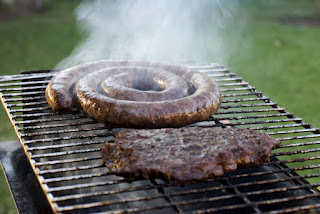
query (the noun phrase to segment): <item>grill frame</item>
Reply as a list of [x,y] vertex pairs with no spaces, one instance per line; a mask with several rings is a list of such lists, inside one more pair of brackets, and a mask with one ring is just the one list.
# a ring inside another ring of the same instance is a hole
[[[99,151],[103,148],[103,143],[105,138],[112,141],[114,132],[119,130],[108,130],[103,126],[86,117],[76,110],[65,116],[58,115],[49,108],[43,96],[46,85],[55,72],[50,70],[25,71],[18,75],[0,77],[0,97],[27,157],[44,192],[52,208],[55,213],[86,212],[110,212],[109,207],[119,207],[118,213],[149,211],[192,212],[197,213],[214,212],[245,212],[260,213],[264,212],[283,213],[305,210],[318,212],[320,208],[320,194],[318,190],[320,185],[320,164],[315,164],[320,158],[320,130],[314,127],[293,115],[264,95],[228,69],[220,65],[212,63],[187,66],[197,69],[215,79],[221,90],[223,99],[221,107],[217,113],[207,121],[193,124],[199,126],[222,126],[243,127],[265,132],[281,140],[282,144],[277,148],[271,161],[260,167],[251,167],[232,172],[220,177],[210,179],[206,182],[190,183],[183,185],[174,182],[166,183],[160,180],[146,181],[130,181],[108,174],[100,161]],[[107,188],[109,185],[116,188],[101,191],[89,189]],[[123,194],[124,198],[106,200],[107,196],[117,197]],[[283,195],[281,198],[271,199],[268,195],[276,196],[276,194]],[[198,204],[204,205],[196,209],[185,209]],[[211,196],[196,198],[190,196],[203,194]],[[284,191],[294,193],[293,195],[281,193]],[[260,196],[261,200],[256,201],[254,197]],[[104,181],[98,180],[105,177],[109,178]],[[63,194],[69,191],[75,191],[71,194]],[[231,204],[221,205],[230,200]],[[137,206],[127,207],[129,203]],[[130,196],[133,192],[138,194]]]

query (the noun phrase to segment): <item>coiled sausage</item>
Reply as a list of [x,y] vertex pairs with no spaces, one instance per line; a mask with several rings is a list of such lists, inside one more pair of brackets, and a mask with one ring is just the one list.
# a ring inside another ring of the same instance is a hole
[[184,66],[165,63],[161,62],[131,61],[102,60],[69,68],[61,71],[51,80],[46,89],[46,96],[48,103],[52,109],[61,113],[68,113],[76,102],[89,117],[110,127],[152,128],[173,127],[180,127],[206,119],[217,111],[221,103],[221,96],[219,88],[214,81],[204,74]]

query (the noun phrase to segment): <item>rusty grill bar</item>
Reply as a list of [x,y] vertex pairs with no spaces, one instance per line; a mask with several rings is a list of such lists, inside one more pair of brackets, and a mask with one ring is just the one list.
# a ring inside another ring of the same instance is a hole
[[47,84],[54,73],[46,70],[24,72],[20,75],[4,76],[0,78],[0,89],[1,99],[37,178],[52,208],[55,213],[107,213],[111,212],[124,213],[144,212],[149,213],[205,213],[209,212],[226,213],[286,213],[304,210],[316,213],[320,211],[320,195],[319,191],[320,181],[320,134],[319,130],[288,112],[229,70],[217,64],[188,65],[207,74],[217,82],[221,90],[223,98],[221,107],[217,113],[206,121],[201,122],[191,125],[196,126],[210,127],[214,126],[250,128],[261,132],[265,132],[282,141],[281,145],[275,150],[271,161],[260,167],[250,167],[242,169],[202,182],[193,182],[182,184],[174,182],[168,183],[158,180],[127,180],[109,173],[107,169],[101,162],[100,152],[106,139],[113,142],[116,129],[110,131],[102,125],[86,117],[76,109],[65,115],[58,115],[49,108],[46,101],[44,92]]

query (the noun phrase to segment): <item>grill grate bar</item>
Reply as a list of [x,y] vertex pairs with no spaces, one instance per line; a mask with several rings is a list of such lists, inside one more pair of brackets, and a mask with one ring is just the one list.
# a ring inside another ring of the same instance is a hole
[[14,122],[18,125],[24,124],[22,125],[31,124],[40,123],[49,122],[66,121],[75,120],[84,119],[88,120],[89,119],[85,116],[80,114],[77,115],[76,113],[76,116],[72,115],[66,115],[59,117],[56,118],[38,119],[37,120],[33,119],[22,121],[16,121]]
[[[258,98],[249,98],[237,99],[223,100],[222,104],[223,103],[231,103],[229,102],[236,103],[241,102],[256,101],[260,101],[269,102],[269,99],[265,97],[260,97]],[[248,104],[248,107],[251,107],[249,106],[253,104]],[[223,107],[225,107],[224,105]]]
[[[260,181],[249,182],[238,184],[238,187],[244,187],[252,185],[263,185],[273,183],[283,182],[288,181],[295,180],[299,178],[311,178],[316,177],[320,175],[320,173],[316,173],[316,174],[292,176],[290,177],[276,179],[272,179]],[[276,173],[282,172],[289,173],[292,171],[290,168],[279,168],[281,169],[271,170],[273,171],[256,172],[248,174],[248,173],[241,174],[228,176],[228,178],[232,179],[236,179],[248,177],[253,176],[253,177],[266,175]]]
[[269,135],[286,134],[295,133],[310,132],[319,132],[319,129],[317,128],[312,128],[310,129],[302,129],[296,130],[282,131],[272,132],[268,132]]
[[37,95],[41,95],[44,93],[41,91],[37,91],[35,92],[27,92],[15,93],[11,93],[3,94],[3,97],[16,97],[23,96],[27,96],[34,95],[32,96]]
[[60,156],[64,156],[74,154],[85,153],[101,151],[101,149],[100,148],[97,148],[93,149],[89,149],[77,150],[61,152],[49,153],[45,154],[41,154],[31,155],[32,158],[40,158],[49,157]]
[[[294,131],[301,132],[314,132],[314,130],[319,130],[317,129],[310,129],[310,124],[301,122],[303,123],[298,123],[282,125],[269,126],[259,127],[250,127],[247,129],[258,130],[263,130],[276,129],[285,128],[302,127],[306,129],[300,130],[292,130],[294,133]],[[300,122],[300,120],[297,121],[293,120],[270,120],[266,121],[260,121],[254,124],[265,124],[269,123],[286,122]],[[237,125],[234,123],[230,123],[230,121],[226,120],[220,120],[220,122],[226,126],[231,126]],[[242,125],[249,125],[254,123],[242,123]],[[221,126],[221,124],[212,124],[212,126]],[[287,132],[285,131],[281,134],[290,134],[290,132]],[[272,132],[265,132],[271,135],[274,133]],[[280,147],[281,147],[281,145],[277,146]]]
[[[78,110],[74,109],[72,109],[72,111],[63,115],[59,115],[59,113],[57,112],[53,112],[50,108],[46,106],[47,107],[40,107],[44,110],[49,110],[51,111],[47,112],[44,111],[40,113],[25,113],[22,115],[13,115],[13,117],[14,119],[19,118],[25,118],[40,117],[55,116],[64,117],[70,115],[83,115]],[[21,112],[28,112],[27,107],[26,110],[21,110]],[[14,110],[14,113],[17,113],[16,110]],[[11,111],[10,112],[11,114]]]
[[36,143],[50,142],[57,141],[67,140],[78,139],[83,139],[87,138],[91,139],[95,137],[108,137],[112,134],[108,133],[100,133],[96,134],[91,134],[75,136],[56,137],[54,138],[46,138],[34,140],[27,140],[24,142],[26,145]]
[[[89,174],[85,174],[69,176],[62,177],[48,178],[43,181],[44,184],[59,182],[71,181],[83,179],[86,179],[100,177],[106,176],[111,174],[109,173],[91,173]],[[62,189],[61,187],[58,187],[54,188],[50,188],[49,187],[48,192],[59,191],[57,190]],[[116,184],[124,181],[119,181],[117,182],[112,182],[110,183]],[[80,186],[83,188],[86,186],[90,185],[88,184],[83,185],[85,186]],[[77,188],[75,186],[71,186],[75,189]],[[64,190],[68,190],[66,189],[64,188]]]
[[58,115],[58,113],[54,112],[49,112],[45,113],[39,113],[29,114],[17,115],[13,115],[12,117],[13,119],[24,118],[39,117],[47,116],[51,116]]
[[320,144],[320,141],[310,141],[312,142],[298,143],[291,144],[279,145],[278,148],[296,147],[298,147],[310,145]]
[[63,168],[47,170],[39,170],[38,173],[40,175],[50,174],[54,173],[71,172],[71,171],[84,170],[99,168],[101,167],[101,164],[95,164],[97,165],[81,166],[73,167]]
[[62,164],[78,162],[84,162],[90,160],[100,160],[101,158],[100,154],[99,156],[86,157],[80,158],[69,159],[61,160],[50,161],[42,162],[35,162],[35,166],[39,167],[42,166],[51,165]]
[[127,192],[131,192],[145,190],[155,189],[159,188],[153,185],[146,185],[144,186],[140,186],[135,188],[125,189],[120,189],[107,191],[97,192],[86,193],[70,195],[54,197],[53,200],[54,202],[58,202],[62,201],[79,199],[91,197],[98,196],[109,195],[122,193]]
[[230,92],[243,91],[247,91],[247,90],[251,91],[255,91],[255,87],[249,86],[249,85],[245,87],[233,88],[224,88],[226,89],[222,88],[219,90],[222,92]]
[[78,128],[63,130],[52,131],[38,132],[23,134],[20,135],[23,137],[29,137],[34,136],[49,135],[60,134],[76,132],[85,131],[99,131],[104,130],[108,131],[109,130],[105,128],[107,127],[101,127],[102,126],[98,127],[82,128]]
[[[222,94],[222,97],[228,97],[243,96],[249,96],[253,95],[261,97],[262,95],[261,93],[255,92],[250,92],[248,93],[249,92],[245,93],[231,94]],[[269,99],[270,98],[264,97],[265,99]]]
[[251,206],[248,204],[236,204],[238,205],[234,205],[226,207],[213,208],[209,209],[197,210],[199,211],[191,212],[194,214],[209,213],[221,211],[233,210],[234,209],[245,208]]
[[320,164],[314,164],[316,165],[311,165],[303,167],[299,167],[295,168],[296,171],[310,169],[315,169],[320,168]]
[[[5,87],[20,86],[25,86],[38,85],[42,84],[43,85],[47,85],[49,82],[49,80],[43,80],[45,81],[40,81],[24,82],[19,82],[11,83],[13,82],[0,84],[0,87]],[[26,79],[21,79],[24,80],[28,80]],[[13,81],[12,79],[11,81]]]
[[27,150],[30,151],[39,150],[54,149],[70,147],[82,146],[89,145],[98,144],[102,144],[106,141],[104,140],[100,140],[102,141],[93,141],[79,142],[75,143],[61,144],[55,145],[43,146],[31,147]]
[[4,92],[11,91],[9,92],[13,91],[11,92],[16,91],[22,91],[33,90],[44,89],[47,87],[45,86],[31,86],[29,87],[23,87],[11,88],[7,88],[1,89],[1,92]]
[[[16,102],[21,102],[21,101],[23,102],[36,100],[36,102],[40,100],[42,100],[45,98],[42,96],[32,96],[34,97],[30,97],[16,98],[8,98],[10,99],[6,98],[2,97],[2,99],[5,100],[3,101],[7,103]],[[8,110],[10,110],[9,108]]]
[[264,194],[268,193],[281,192],[291,190],[297,190],[305,188],[309,188],[311,189],[316,187],[320,185],[320,183],[317,183],[313,184],[303,184],[296,186],[283,187],[268,189],[264,190],[260,190],[246,193],[243,194],[247,194],[249,196]]
[[228,69],[224,68],[220,67],[222,68],[207,67],[207,69],[205,68],[198,67],[199,70],[204,73],[210,73],[208,74],[213,73],[218,73],[220,72],[225,73],[229,73],[230,71]]
[[226,125],[232,126],[249,125],[264,124],[275,123],[292,122],[302,123],[302,119],[300,118],[289,118],[287,119],[272,120],[256,121],[239,122],[231,123],[223,123]]
[[[217,79],[215,79],[216,82],[220,82],[235,81],[240,81],[241,79],[242,78],[233,77],[231,78]],[[215,77],[215,75],[209,75],[207,76],[214,77]]]
[[313,194],[306,195],[300,196],[295,196],[284,198],[278,199],[268,200],[257,202],[255,202],[259,205],[268,204],[272,204],[284,202],[291,201],[295,201],[299,200],[304,199],[315,197],[319,197],[320,195],[320,193],[315,193]]
[[313,205],[308,205],[298,206],[290,208],[285,209],[281,209],[274,211],[273,211],[269,213],[276,214],[287,213],[291,213],[295,212],[302,213],[304,209],[305,210],[311,210],[310,213],[316,213],[316,211],[311,211],[314,210],[316,209],[314,208],[319,208],[320,206],[320,204],[311,204]]
[[307,123],[301,122],[303,123],[296,123],[292,124],[280,125],[271,126],[263,127],[252,127],[249,129],[258,130],[262,130],[277,129],[285,128],[300,127],[309,128],[311,124]]
[[[264,164],[263,166],[272,165],[277,165],[278,167],[277,169],[266,171],[261,171],[249,173],[245,173],[233,175],[228,175],[227,177],[230,179],[237,179],[249,177],[263,176],[281,172],[287,173],[291,173],[294,169],[288,168],[284,168],[281,166],[279,165],[281,164],[279,160],[271,162],[269,162]],[[285,181],[295,180],[299,178],[303,178],[303,179],[316,177],[319,176],[320,176],[320,173],[313,173],[315,174],[303,175],[293,175],[289,177],[270,180],[270,179],[266,182],[271,183],[276,182],[279,180],[280,182]],[[247,183],[243,183],[238,185],[244,186],[253,185],[255,185],[259,183],[249,182]],[[207,181],[214,181],[214,179],[210,179]],[[282,180],[285,179],[287,180]]]
[[41,74],[49,74],[47,75],[51,77],[53,76],[61,70],[62,69],[44,69],[40,70],[25,70],[21,71],[21,74],[25,75],[29,76],[27,75],[34,74],[32,75]]
[[227,83],[221,84],[217,83],[219,87],[235,86],[246,86],[250,84],[247,82],[238,82],[236,83]]
[[[237,108],[255,107],[272,106],[277,106],[277,103],[271,102],[269,103],[261,103],[249,104],[233,105],[222,105],[221,107],[222,109]],[[224,101],[221,103],[233,102],[237,103],[239,101],[235,100],[226,100],[228,101]],[[260,98],[258,99],[253,100],[255,101],[264,100]]]
[[27,112],[42,111],[46,110],[50,110],[51,108],[47,106],[43,107],[29,108],[22,109],[10,110],[10,113],[15,114],[13,113]]
[[188,65],[189,69],[190,68],[200,69],[201,72],[229,72],[229,70],[220,65],[215,64],[217,65],[209,64],[211,65],[198,65],[196,66]]
[[[238,184],[237,187],[246,187],[256,185],[276,184],[282,182],[291,181],[295,181],[296,179],[305,178],[314,178],[319,176],[320,174],[320,173],[316,173],[318,174],[301,175],[283,178],[273,179],[268,180],[256,181],[244,183]],[[283,170],[279,170],[279,172],[283,172]],[[273,173],[276,172],[275,170]],[[242,178],[244,176],[243,174]]]
[[318,149],[314,149],[300,150],[292,152],[281,152],[275,153],[272,155],[277,156],[291,155],[298,154],[303,154],[315,152],[319,152],[320,150],[320,148],[316,148]]
[[[94,182],[86,184],[79,184],[71,186],[61,187],[49,187],[48,191],[51,193],[56,192],[71,190],[86,188],[99,187],[103,186],[120,184],[125,180],[118,180],[108,181],[109,180],[102,182]],[[54,197],[53,200],[57,199],[58,202],[59,200],[59,198],[67,197],[69,196],[57,196],[59,197]],[[142,186],[147,189],[152,189],[147,185]],[[152,186],[152,188],[155,188],[155,186]],[[113,190],[116,191],[118,190]]]
[[218,111],[218,112],[214,114],[216,115],[229,114],[235,114],[252,113],[265,112],[278,111],[280,112],[284,110],[284,108],[282,108],[278,107],[278,108],[260,109],[253,109],[247,110],[231,111]]
[[290,113],[280,113],[278,114],[273,114],[257,115],[241,116],[228,117],[224,117],[218,118],[216,119],[223,120],[232,120],[249,119],[256,119],[260,118],[277,117],[291,117],[294,115]]
[[[294,158],[286,160],[279,161],[279,163],[298,163],[314,160],[316,160],[320,159],[320,156],[313,156],[315,157],[310,157],[298,158],[294,159]],[[298,170],[298,168],[293,168],[296,170]],[[303,169],[299,169],[301,170],[305,169],[304,167]]]
[[232,77],[236,76],[235,73],[230,73],[232,72],[228,73],[224,73],[218,74],[220,73],[211,74],[208,72],[202,72],[205,73],[209,73],[207,75],[211,77],[227,77],[231,76]]
[[[53,76],[53,73],[37,74],[31,73],[33,74],[21,74],[8,76],[4,76],[0,77],[0,82],[7,82],[22,80],[37,80],[40,78],[49,78]],[[12,86],[12,84],[11,83],[5,84],[6,83],[1,83],[0,86],[1,87],[5,87]]]
[[293,140],[300,139],[315,138],[320,137],[320,134],[315,134],[313,135],[298,136],[289,137],[277,138],[282,141]]
[[36,106],[44,104],[47,105],[47,101],[40,101],[38,102],[33,102],[23,103],[7,104],[7,107],[11,108],[16,107],[20,107],[31,106],[38,105]]
[[[57,124],[45,125],[33,126],[23,127],[19,127],[18,130],[34,130],[38,129],[55,128],[59,128],[73,126],[80,126],[80,127],[84,125],[96,124],[96,122],[92,120],[85,120],[87,121],[82,121],[74,123],[69,123]],[[101,125],[100,128],[101,128],[105,127]]]

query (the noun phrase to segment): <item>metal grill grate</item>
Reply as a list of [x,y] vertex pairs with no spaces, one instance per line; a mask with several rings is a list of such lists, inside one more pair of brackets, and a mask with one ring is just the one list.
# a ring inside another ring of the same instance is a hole
[[289,113],[226,68],[216,64],[189,65],[203,72],[216,80],[222,92],[223,100],[221,107],[217,113],[206,121],[193,124],[193,126],[227,126],[249,128],[262,132],[266,132],[274,137],[282,140],[282,144],[275,150],[271,161],[260,167],[251,167],[237,170],[220,177],[212,178],[205,182],[194,182],[183,184],[174,182],[166,183],[161,180],[140,180],[132,181],[110,174],[101,162],[100,152],[103,147],[105,140],[114,141],[113,133],[118,130],[110,130],[88,118],[75,109],[70,114],[59,115],[52,111],[47,104],[44,93],[47,84],[54,73],[47,70],[24,72],[20,75],[6,76],[0,77],[0,89],[1,99],[40,184],[54,212],[59,213],[106,213],[110,212],[125,213],[139,212],[152,213],[205,213],[209,212],[226,213],[260,213],[264,212],[279,213],[286,213],[304,210],[311,213],[320,211],[320,194],[318,190],[320,185],[320,133],[318,129]]

